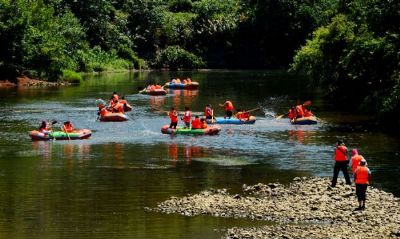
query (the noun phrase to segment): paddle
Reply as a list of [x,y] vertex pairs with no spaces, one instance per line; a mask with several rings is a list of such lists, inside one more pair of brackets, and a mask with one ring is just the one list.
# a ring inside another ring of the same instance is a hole
[[290,113],[286,113],[281,115],[280,115],[276,117],[276,119],[280,119],[283,118],[283,117],[288,115]]
[[260,107],[259,107],[249,110],[243,112],[245,112],[250,113],[255,111],[260,110]]

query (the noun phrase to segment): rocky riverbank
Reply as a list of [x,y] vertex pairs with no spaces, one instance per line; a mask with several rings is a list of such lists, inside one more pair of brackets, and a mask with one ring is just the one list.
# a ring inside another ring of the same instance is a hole
[[72,85],[68,82],[62,81],[56,82],[52,82],[34,79],[32,79],[26,76],[20,76],[22,77],[17,77],[15,82],[7,81],[9,80],[0,81],[0,88],[4,88],[21,87],[48,87],[61,86]]
[[341,182],[334,188],[327,187],[330,183],[329,178],[296,178],[288,187],[278,183],[264,184],[259,184],[251,186],[243,185],[243,194],[230,195],[226,189],[216,190],[207,190],[194,195],[178,198],[174,197],[160,204],[153,210],[165,213],[176,213],[188,216],[204,214],[221,217],[244,218],[259,220],[275,221],[276,225],[245,229],[235,228],[229,229],[225,237],[230,238],[385,238],[400,237],[400,216],[399,199],[390,194],[376,188],[368,187],[366,209],[362,211],[354,210],[358,205],[353,188]]

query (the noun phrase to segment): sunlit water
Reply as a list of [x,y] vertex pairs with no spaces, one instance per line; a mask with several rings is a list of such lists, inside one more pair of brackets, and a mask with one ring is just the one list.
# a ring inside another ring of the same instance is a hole
[[[130,74],[116,74],[90,77],[79,86],[59,88],[36,89],[0,90],[0,238],[218,238],[226,228],[234,226],[253,226],[259,223],[249,221],[206,217],[187,217],[146,212],[143,207],[152,207],[171,196],[177,196],[195,193],[208,188],[227,188],[233,193],[239,191],[243,184],[280,181],[287,184],[293,177],[310,175],[331,176],[333,147],[337,139],[343,139],[350,148],[357,147],[367,160],[373,173],[374,184],[400,196],[399,138],[376,130],[371,132],[367,116],[330,111],[329,104],[320,99],[320,90],[305,87],[304,79],[281,72],[247,71],[243,72],[212,71],[208,72],[149,72]],[[173,106],[181,110],[187,105],[195,112],[201,112],[206,104],[212,103],[218,116],[224,113],[218,104],[229,98],[238,108],[250,109],[260,107],[260,111],[253,113],[258,117],[255,125],[223,125],[221,133],[216,136],[171,136],[161,134],[160,128],[170,121],[163,111]],[[53,128],[60,127],[62,122],[72,120],[76,127],[92,129],[93,134],[89,140],[37,142],[30,141],[27,132],[36,128],[43,119],[58,121]],[[129,115],[129,121],[117,123],[97,121],[95,100],[99,98],[108,99],[114,90],[125,96],[134,109]],[[155,97],[137,94],[138,89],[151,82],[163,83],[172,76],[190,76],[201,85],[198,91],[171,90],[167,96]],[[285,118],[276,120],[274,116],[283,114],[296,98],[304,100],[312,99],[312,109],[321,119],[321,124],[310,126],[293,126]]]

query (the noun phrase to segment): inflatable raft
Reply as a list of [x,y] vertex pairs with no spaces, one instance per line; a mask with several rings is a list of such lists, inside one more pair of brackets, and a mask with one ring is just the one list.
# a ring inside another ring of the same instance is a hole
[[210,124],[254,124],[256,120],[256,117],[252,116],[250,116],[249,120],[244,120],[231,117],[229,120],[229,118],[217,117],[212,121],[211,119],[207,119],[206,122]]
[[294,120],[289,121],[293,124],[296,125],[306,125],[317,124],[317,122],[318,122],[316,117],[315,116],[311,116],[309,117],[298,118]]
[[152,90],[147,90],[139,92],[142,94],[145,94],[155,96],[166,95],[167,93],[168,92],[164,89],[156,89]]
[[29,136],[30,136],[32,140],[70,140],[85,139],[90,137],[91,135],[91,131],[87,129],[79,129],[67,134],[66,132],[60,131],[54,131],[48,134],[45,134],[35,130],[29,132]]
[[177,134],[196,135],[215,135],[219,133],[221,129],[220,127],[214,126],[208,126],[207,128],[203,129],[194,129],[188,128],[178,127],[175,129],[173,129],[169,128],[169,125],[165,125],[161,128],[161,132],[164,134]]
[[114,122],[127,121],[128,119],[128,118],[125,114],[121,113],[107,113],[106,115],[102,116],[99,117],[100,121],[107,122]]
[[179,84],[173,83],[175,84],[167,83],[166,82],[165,87],[172,89],[180,89],[191,90],[195,90],[199,88],[199,83],[197,82],[192,82],[190,83],[185,84],[181,83],[177,83]]

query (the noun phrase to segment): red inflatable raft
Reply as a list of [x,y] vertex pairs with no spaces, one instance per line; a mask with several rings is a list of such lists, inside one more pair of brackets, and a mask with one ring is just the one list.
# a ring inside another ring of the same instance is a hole
[[128,118],[125,114],[121,113],[107,113],[106,115],[100,116],[100,121],[107,122],[114,122],[127,121],[128,119]]

